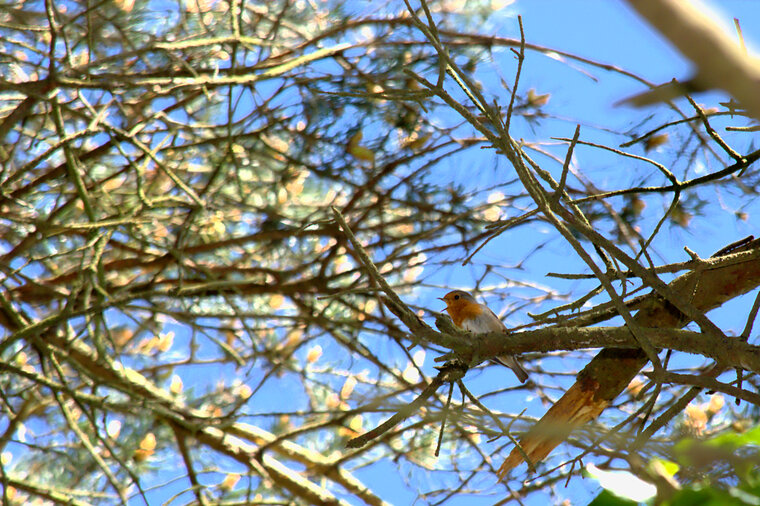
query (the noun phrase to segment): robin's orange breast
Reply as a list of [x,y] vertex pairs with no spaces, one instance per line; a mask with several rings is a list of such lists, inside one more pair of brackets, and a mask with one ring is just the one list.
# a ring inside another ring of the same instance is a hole
[[451,317],[454,324],[463,329],[463,321],[479,317],[484,311],[478,303],[465,303],[456,305],[447,309]]

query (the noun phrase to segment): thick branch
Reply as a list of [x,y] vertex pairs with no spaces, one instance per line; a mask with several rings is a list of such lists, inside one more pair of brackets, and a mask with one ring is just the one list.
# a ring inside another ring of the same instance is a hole
[[[519,354],[529,352],[545,352],[594,348],[637,348],[637,341],[627,327],[596,327],[590,328],[558,327],[522,332],[506,336],[502,333],[496,332],[485,334],[467,334],[469,342],[457,345],[457,354],[465,358],[476,349],[478,358],[486,359],[508,354]],[[725,367],[743,368],[760,374],[760,346],[750,345],[738,338],[721,339],[697,332],[675,329],[653,327],[638,329],[657,349],[670,349],[712,358]],[[444,356],[440,360],[451,358]]]
[[[569,435],[572,429],[596,418],[625,388],[648,360],[643,350],[605,348],[581,371],[576,382],[528,432],[521,441],[522,446],[534,462],[544,458]],[[713,265],[708,268],[684,274],[669,284],[668,288],[682,297],[688,299],[691,306],[704,313],[719,306],[728,300],[748,292],[760,284],[760,240],[754,240],[739,248],[742,253],[727,255],[731,263]],[[672,328],[683,327],[690,319],[668,302],[658,297],[650,299],[633,318],[640,328]],[[503,477],[523,460],[519,452],[513,450],[499,470]],[[725,339],[719,347],[731,348],[733,340]],[[688,347],[701,345],[688,342]],[[735,262],[739,257],[743,261]],[[711,354],[719,351],[710,350]]]

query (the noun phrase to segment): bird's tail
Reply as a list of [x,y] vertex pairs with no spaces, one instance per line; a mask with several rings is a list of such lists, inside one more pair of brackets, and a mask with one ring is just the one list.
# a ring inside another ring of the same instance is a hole
[[529,377],[528,374],[521,365],[517,359],[513,356],[500,356],[502,357],[497,357],[493,360],[500,364],[510,368],[516,375],[520,382],[525,383]]

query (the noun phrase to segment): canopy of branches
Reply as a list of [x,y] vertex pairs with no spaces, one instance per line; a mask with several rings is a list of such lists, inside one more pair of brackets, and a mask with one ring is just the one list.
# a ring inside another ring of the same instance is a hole
[[[611,486],[611,470],[641,481],[635,499],[678,498],[685,494],[759,494],[756,468],[758,407],[753,297],[742,296],[760,284],[757,249],[721,257],[721,269],[682,248],[689,245],[703,257],[757,229],[751,222],[759,187],[752,106],[697,53],[690,54],[700,77],[648,109],[612,108],[612,103],[660,84],[595,55],[537,43],[530,30],[558,12],[529,17],[530,6],[477,0],[410,2],[186,0],[175,2],[139,0],[25,0],[0,6],[0,186],[0,481],[4,504],[43,503],[93,504],[412,503],[587,500]],[[593,419],[561,437],[547,456],[500,477],[496,471],[519,440],[572,385],[578,373],[603,346],[615,347],[580,376],[606,395]],[[501,316],[516,338],[472,339],[446,324],[439,298],[452,288],[465,288]],[[518,352],[531,380],[519,385],[509,371],[485,360],[505,351]],[[399,421],[368,435],[359,449],[345,446],[396,414]],[[683,94],[696,89],[720,89],[704,105]],[[436,357],[455,359],[436,380]],[[705,312],[735,298],[728,310],[714,318]],[[669,327],[657,335],[638,327]],[[580,479],[585,468],[597,481]]]

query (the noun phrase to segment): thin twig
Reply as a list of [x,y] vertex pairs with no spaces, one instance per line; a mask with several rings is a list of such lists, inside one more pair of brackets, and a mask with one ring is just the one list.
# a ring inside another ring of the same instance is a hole
[[744,158],[726,143],[709,123],[709,120],[702,108],[687,94],[686,97],[689,102],[696,112],[703,124],[707,133],[727,154],[737,162],[741,162]]
[[522,17],[519,15],[517,16],[520,32],[520,49],[518,53],[511,48],[512,52],[516,54],[518,61],[513,88],[511,94],[510,101],[508,106],[504,130],[509,133],[513,111],[513,108],[523,65],[525,49],[525,35],[522,21]]
[[450,363],[442,367],[438,375],[432,379],[430,383],[412,402],[402,408],[390,418],[375,428],[357,437],[350,440],[346,443],[346,448],[359,448],[365,445],[370,441],[378,437],[386,432],[396,425],[414,414],[431,395],[446,381],[455,381],[460,378],[466,371],[466,367],[458,363]]
[[488,414],[501,430],[500,436],[503,435],[507,436],[521,454],[528,467],[531,472],[535,472],[535,468],[532,461],[527,454],[518,441],[511,433],[511,427],[514,422],[522,416],[527,408],[513,418],[507,426],[504,425],[498,417],[494,414],[473,395],[464,385],[462,381],[458,381],[459,388],[467,398],[487,414]]
[[577,125],[572,139],[569,145],[564,162],[560,180],[559,186],[555,192],[555,200],[559,200],[563,195],[567,177],[569,170],[572,157],[575,146],[578,141],[580,132],[580,125]]
[[758,292],[746,322],[745,327],[740,337],[744,342],[747,342],[751,333],[755,320],[760,309],[760,292]]
[[434,454],[437,458],[439,456],[447,418],[449,412],[454,386],[453,382],[449,385],[450,387],[446,403],[444,407],[439,432],[439,436],[437,442],[436,448]]
[[707,389],[724,393],[733,397],[743,400],[760,407],[760,394],[754,393],[735,386],[717,381],[712,374],[708,375],[699,373],[695,374],[684,374],[669,372],[664,372],[660,374],[653,372],[644,374],[659,382],[694,386],[703,389]]

